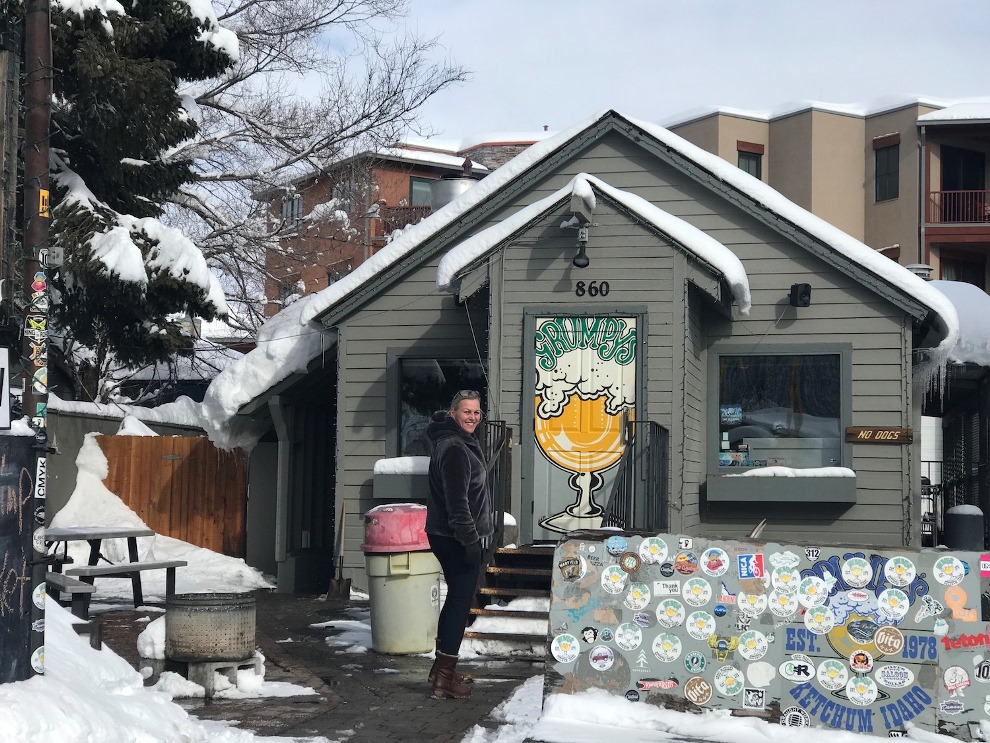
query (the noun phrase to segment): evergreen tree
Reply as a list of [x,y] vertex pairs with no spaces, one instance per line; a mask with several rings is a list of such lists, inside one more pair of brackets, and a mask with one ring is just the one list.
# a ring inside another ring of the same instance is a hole
[[199,249],[182,234],[158,221],[166,201],[195,178],[190,161],[169,154],[196,134],[197,124],[188,114],[177,91],[179,84],[219,77],[236,60],[236,38],[219,26],[208,3],[185,0],[121,0],[121,4],[81,0],[54,0],[52,12],[54,87],[52,118],[53,243],[64,250],[65,262],[52,278],[53,294],[52,316],[67,365],[72,369],[85,397],[105,401],[114,398],[114,370],[159,362],[192,352],[193,340],[182,331],[181,315],[194,315],[210,319],[227,311],[223,293]]

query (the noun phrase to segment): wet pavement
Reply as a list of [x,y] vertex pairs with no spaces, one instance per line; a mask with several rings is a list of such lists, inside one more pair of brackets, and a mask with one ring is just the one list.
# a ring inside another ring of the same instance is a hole
[[[292,737],[326,736],[329,740],[353,743],[381,743],[385,741],[432,741],[458,743],[477,725],[494,730],[502,723],[491,718],[489,714],[528,678],[543,674],[543,663],[520,659],[466,661],[462,665],[464,671],[484,676],[475,683],[469,700],[434,700],[425,679],[433,660],[427,657],[346,652],[325,642],[337,630],[310,625],[341,620],[368,620],[368,601],[322,600],[318,597],[266,592],[256,592],[257,645],[265,656],[266,681],[284,681],[315,690],[315,695],[238,700],[177,699],[177,703],[199,718],[219,720],[266,735]],[[138,668],[145,665],[136,650],[137,635],[148,625],[137,621],[142,615],[155,619],[162,614],[115,610],[103,612],[95,605],[103,625],[103,641]]]

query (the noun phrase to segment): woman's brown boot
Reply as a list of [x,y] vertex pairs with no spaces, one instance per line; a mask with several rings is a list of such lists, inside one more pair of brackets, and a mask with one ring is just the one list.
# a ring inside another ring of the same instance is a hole
[[[469,674],[463,674],[455,670],[454,673],[454,680],[459,683],[464,684],[469,684],[474,682],[474,677]],[[435,679],[438,666],[438,660],[435,659],[428,675],[428,682],[432,685]],[[438,647],[436,653],[436,658],[439,658],[440,652]]]
[[450,698],[455,699],[462,699],[470,697],[471,693],[470,687],[455,678],[458,656],[445,654],[438,651],[436,655],[435,672],[432,684],[432,695],[438,699]]

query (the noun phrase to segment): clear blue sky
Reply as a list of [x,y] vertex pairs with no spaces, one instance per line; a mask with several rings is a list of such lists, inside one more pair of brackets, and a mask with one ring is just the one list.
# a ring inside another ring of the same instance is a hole
[[893,0],[436,0],[412,0],[407,25],[423,34],[440,34],[441,54],[473,70],[472,81],[439,94],[424,110],[424,119],[444,137],[456,138],[493,131],[537,131],[545,124],[557,131],[606,107],[633,116],[659,122],[686,110],[708,105],[765,110],[796,99],[856,104],[889,95],[917,95],[935,98],[990,97],[990,3],[986,0]]

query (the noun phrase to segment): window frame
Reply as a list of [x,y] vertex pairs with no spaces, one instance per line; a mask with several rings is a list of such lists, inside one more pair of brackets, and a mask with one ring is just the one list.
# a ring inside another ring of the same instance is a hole
[[897,142],[874,149],[875,203],[882,203],[899,199],[899,175],[900,169],[899,154],[900,144]]
[[[409,183],[409,196],[408,203],[410,207],[421,206],[432,206],[432,198],[431,194],[433,179],[420,176],[410,176]],[[414,184],[425,184],[429,193],[428,194],[430,197],[426,203],[422,204],[417,204],[413,197],[414,193]]]
[[835,355],[839,357],[840,408],[839,417],[839,440],[840,462],[836,466],[853,470],[853,446],[845,440],[845,429],[852,424],[853,403],[852,388],[852,364],[853,350],[851,344],[824,343],[820,344],[783,343],[754,348],[752,344],[717,342],[709,351],[708,368],[709,409],[704,413],[706,426],[704,464],[707,475],[706,488],[707,500],[727,503],[753,501],[816,502],[855,502],[857,477],[828,477],[800,478],[800,488],[795,487],[795,477],[732,477],[755,468],[737,468],[730,472],[718,466],[720,447],[719,417],[720,397],[720,361],[723,356],[764,356]]
[[[386,349],[385,438],[385,457],[403,456],[400,449],[401,409],[401,361],[405,359],[462,359],[471,357],[473,349],[461,343],[452,343],[407,347],[391,347]],[[478,391],[481,395],[483,416],[487,420],[488,389],[479,387]],[[486,374],[490,374],[490,363],[488,359],[482,359]]]
[[[759,153],[739,150],[737,153],[737,167],[756,178],[762,181],[762,162],[763,156]],[[743,162],[755,164],[755,172],[748,168],[743,166]]]
[[282,196],[281,207],[281,219],[282,227],[292,232],[297,232],[301,226],[302,216],[302,195],[298,193]]

